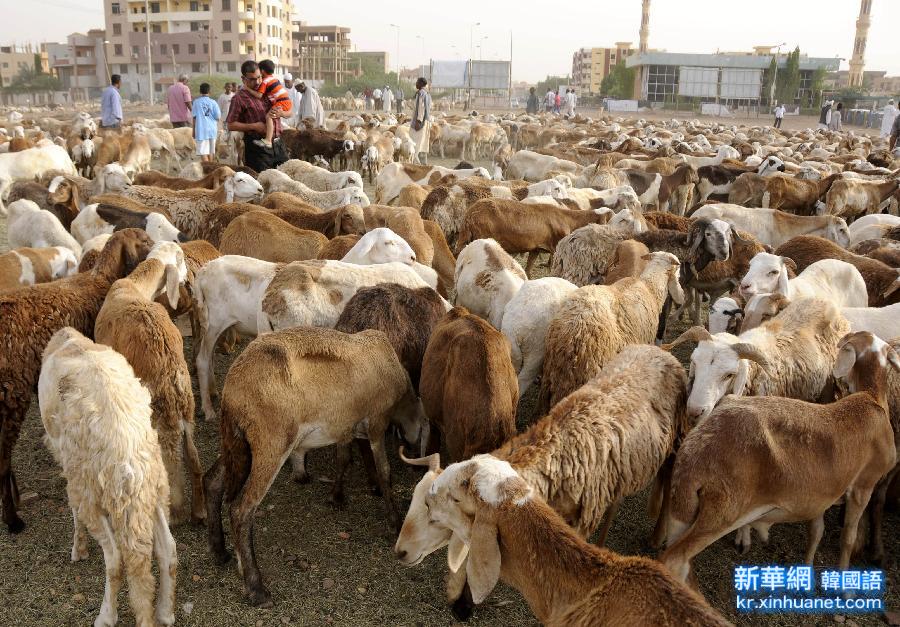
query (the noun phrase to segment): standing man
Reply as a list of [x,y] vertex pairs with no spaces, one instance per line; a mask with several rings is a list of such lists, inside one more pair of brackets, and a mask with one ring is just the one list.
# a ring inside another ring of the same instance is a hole
[[301,95],[300,106],[298,116],[298,125],[307,119],[311,119],[315,128],[324,126],[324,113],[318,93],[314,88],[306,86],[302,80],[298,85],[297,88]]
[[886,137],[890,134],[895,120],[898,116],[898,109],[895,105],[895,101],[891,98],[883,110],[883,116],[881,128],[881,137]]
[[898,139],[900,136],[900,116],[895,116],[894,122],[893,122],[890,134],[889,145],[889,150],[894,151],[897,145]]
[[394,96],[390,86],[385,86],[382,92],[383,106],[384,112],[390,113],[392,108]]
[[120,129],[123,118],[121,102],[121,97],[119,92],[121,79],[119,74],[112,74],[110,85],[105,88],[102,94],[101,103],[101,128],[106,129]]
[[567,118],[574,118],[575,115],[576,97],[574,89],[567,89],[565,97],[565,114]]
[[526,114],[537,114],[539,107],[539,100],[536,94],[534,86],[529,89],[529,94],[526,103]]
[[817,129],[826,130],[828,129],[831,121],[831,108],[834,101],[826,100],[821,109],[820,114],[820,118],[818,124]]
[[167,90],[167,103],[170,119],[174,129],[189,126],[191,121],[191,112],[192,100],[190,90],[187,84],[188,78],[186,74],[181,74],[176,82]]
[[224,85],[224,91],[217,100],[222,120],[227,119],[231,101],[234,95],[234,90],[231,82]]
[[780,129],[782,125],[785,112],[785,108],[783,104],[780,103],[775,107],[774,112],[775,120],[774,124],[774,128]]
[[400,115],[402,111],[402,105],[404,97],[404,93],[399,83],[395,93],[396,111],[397,115]]
[[416,159],[421,164],[427,165],[427,158],[430,147],[430,121],[431,99],[430,95],[426,89],[428,82],[424,77],[419,77],[416,82],[417,89],[410,124],[410,137],[416,145]]
[[299,113],[302,97],[302,96],[294,84],[292,74],[286,73],[283,77],[283,83],[288,92],[288,94],[292,104],[292,115],[286,119],[286,124],[295,128],[299,126],[300,120]]
[[249,92],[259,90],[262,79],[257,63],[251,59],[241,64],[242,87],[233,97],[226,123],[226,130],[244,132],[244,164],[258,172],[277,167],[288,159],[281,139],[281,118],[273,114],[274,136],[272,147],[268,148],[257,145],[254,140],[261,139],[266,135],[266,117],[270,114],[271,102],[266,98],[258,99]]
[[554,93],[549,87],[545,96],[545,111],[548,113],[552,112],[555,105],[556,98]]
[[219,105],[209,97],[210,85],[203,82],[200,86],[200,96],[193,104],[192,111],[194,122],[194,136],[197,148],[197,153],[203,162],[211,161],[215,153],[215,148],[218,122],[221,117],[221,111]]

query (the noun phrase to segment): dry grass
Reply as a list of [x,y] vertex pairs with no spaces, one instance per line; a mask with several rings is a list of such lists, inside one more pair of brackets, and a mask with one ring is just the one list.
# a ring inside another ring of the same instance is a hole
[[[322,480],[332,474],[332,455],[328,449],[311,453],[309,467],[315,481],[306,485],[293,484],[287,472],[281,473],[263,503],[256,525],[256,545],[259,562],[276,604],[273,610],[252,609],[243,601],[240,581],[234,568],[215,567],[207,551],[205,529],[185,525],[172,529],[178,544],[178,625],[234,625],[451,625],[453,621],[443,602],[444,551],[434,554],[418,567],[402,569],[393,557],[381,499],[369,495],[359,463],[353,465],[347,485],[348,502],[344,510],[334,511],[326,502],[330,485]],[[90,543],[91,558],[76,564],[69,563],[72,523],[59,470],[41,442],[42,428],[35,398],[13,459],[21,492],[27,499],[21,511],[28,528],[15,537],[0,529],[0,599],[0,625],[83,625],[92,622],[103,598],[103,560],[98,545]],[[732,576],[734,564],[792,564],[802,560],[806,526],[795,524],[774,526],[768,547],[756,542],[748,556],[738,556],[728,537],[707,549],[694,562],[705,594],[712,604],[741,625],[831,624],[831,616],[775,615],[748,617],[735,615]],[[645,545],[653,527],[645,514],[646,492],[626,500],[610,532],[609,547],[624,554],[649,554]],[[501,585],[472,619],[471,625],[531,625],[537,623],[517,592]],[[820,567],[836,564],[840,526],[835,507],[826,519],[826,532],[815,564]],[[217,425],[198,422],[197,442],[204,465],[209,466],[218,451]],[[392,456],[393,479],[398,498],[409,499],[420,471],[406,467]],[[897,514],[886,517],[886,547],[889,555],[900,555]],[[533,387],[519,405],[519,428],[525,428],[530,422],[538,391]],[[889,568],[888,606],[898,608],[897,567]],[[220,385],[234,356],[216,356],[216,373]],[[118,600],[122,625],[134,624],[124,593]],[[859,625],[883,624],[877,616],[852,618]],[[6,245],[6,220],[0,217],[0,248]],[[690,347],[682,347],[675,353],[684,364],[689,357]],[[686,327],[679,323],[669,331],[672,338]],[[190,356],[190,338],[186,339],[186,354]],[[441,164],[456,164],[449,158]]]

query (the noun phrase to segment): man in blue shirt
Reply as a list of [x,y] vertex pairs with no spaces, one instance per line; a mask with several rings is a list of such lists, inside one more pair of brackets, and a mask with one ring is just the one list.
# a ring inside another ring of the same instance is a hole
[[123,118],[120,93],[119,93],[121,78],[118,74],[111,75],[111,84],[103,91],[101,101],[101,128],[114,129],[120,129]]
[[200,97],[193,102],[192,113],[194,120],[194,135],[197,147],[197,154],[201,156],[201,161],[210,161],[215,154],[215,146],[218,129],[218,121],[221,117],[221,111],[217,102],[209,97],[210,87],[209,83],[201,83],[200,88]]

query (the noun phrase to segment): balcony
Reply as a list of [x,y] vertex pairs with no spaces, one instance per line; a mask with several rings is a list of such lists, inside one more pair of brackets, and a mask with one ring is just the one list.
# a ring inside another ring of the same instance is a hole
[[[213,15],[211,11],[174,11],[170,12],[149,13],[151,22],[159,22],[168,21],[179,22],[202,21],[209,21]],[[128,23],[144,23],[146,20],[146,13],[128,13]]]
[[247,10],[239,12],[239,19],[246,20],[254,20],[255,16],[254,11],[250,10]]
[[239,34],[239,40],[242,42],[254,42],[256,38],[255,32],[249,31],[251,32],[243,32]]

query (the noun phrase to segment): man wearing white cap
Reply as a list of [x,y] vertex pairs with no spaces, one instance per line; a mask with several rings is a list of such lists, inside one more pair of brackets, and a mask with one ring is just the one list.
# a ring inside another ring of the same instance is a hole
[[285,73],[283,76],[283,83],[288,92],[288,94],[292,104],[292,116],[284,121],[290,126],[296,127],[299,123],[299,113],[302,96],[294,87],[293,82],[293,78],[291,73]]
[[394,96],[390,86],[385,86],[382,92],[382,97],[383,111],[390,113],[392,108]]
[[894,99],[890,99],[883,110],[883,116],[880,135],[884,138],[889,136],[895,119],[898,115],[898,109],[895,105]]
[[312,121],[313,127],[320,127],[324,126],[324,113],[318,93],[314,88],[306,86],[302,80],[297,86],[296,90],[299,91],[302,97],[298,111],[298,118],[301,123],[308,119]]

